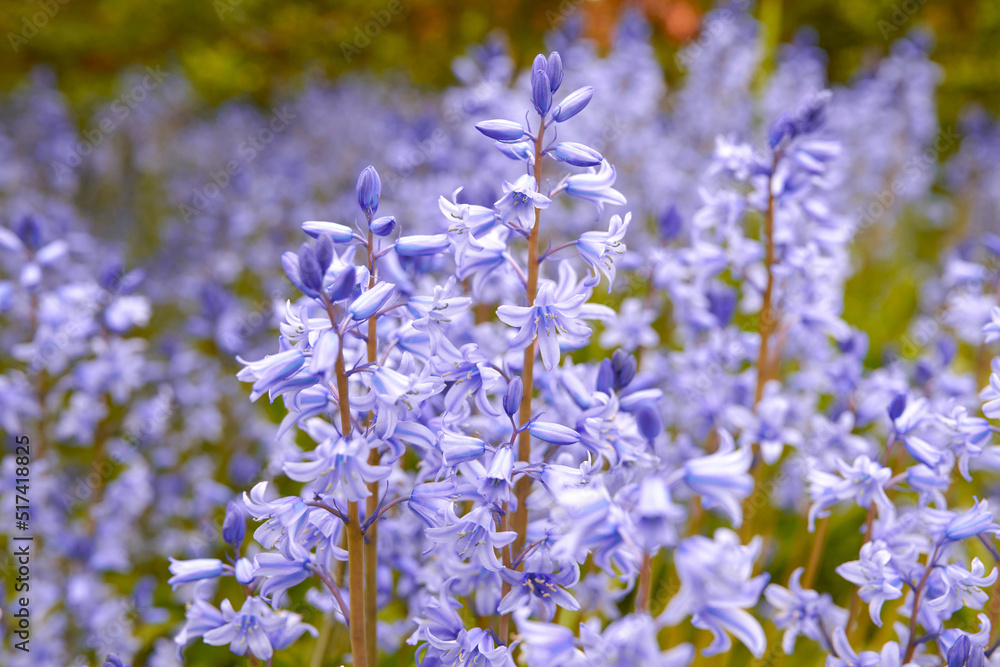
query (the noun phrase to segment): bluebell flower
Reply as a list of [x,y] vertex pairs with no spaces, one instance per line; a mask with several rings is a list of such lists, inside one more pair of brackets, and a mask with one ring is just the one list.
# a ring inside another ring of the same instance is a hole
[[577,241],[577,247],[583,260],[587,263],[594,272],[595,276],[602,274],[608,278],[608,290],[610,294],[615,277],[615,262],[616,256],[624,254],[626,250],[624,239],[631,221],[631,213],[627,213],[623,219],[619,215],[612,216],[607,232],[593,231],[584,232]]
[[557,122],[564,122],[576,115],[586,107],[592,99],[594,93],[594,89],[591,85],[577,89],[565,97],[552,111],[552,118]]
[[511,476],[513,471],[514,457],[511,447],[505,445],[498,448],[495,453],[480,482],[479,493],[486,502],[498,505],[509,502],[511,498]]
[[373,166],[369,165],[363,169],[358,178],[356,190],[358,204],[361,209],[369,220],[373,217],[378,208],[380,200],[382,186],[380,176]]
[[902,414],[895,420],[894,425],[897,437],[909,454],[918,461],[930,467],[934,467],[939,464],[942,459],[942,452],[925,438],[918,434],[922,425],[929,417],[927,409],[927,401],[924,397],[908,402]]
[[413,235],[400,237],[396,242],[394,247],[397,254],[407,257],[422,257],[431,256],[442,253],[449,248],[450,242],[446,234],[435,234],[433,235]]
[[529,424],[528,429],[531,435],[543,441],[551,444],[564,445],[572,444],[580,441],[580,434],[575,430],[569,427],[553,422],[534,421]]
[[804,568],[798,568],[792,572],[788,589],[773,583],[764,590],[764,595],[767,601],[775,610],[774,621],[778,628],[784,630],[782,641],[782,649],[788,656],[793,654],[797,637],[801,634],[819,643],[826,650],[831,650],[825,628],[835,628],[845,626],[848,620],[847,611],[834,605],[830,595],[802,588],[800,583]]
[[591,336],[591,329],[581,321],[581,316],[586,316],[584,308],[588,295],[584,291],[562,296],[556,293],[556,284],[546,280],[539,287],[534,304],[527,306],[501,305],[496,312],[498,318],[506,324],[519,329],[510,342],[510,350],[524,350],[537,340],[543,364],[548,371],[560,363],[560,342],[571,348],[581,347]]
[[534,609],[536,604],[540,605],[543,620],[551,621],[555,614],[557,606],[573,611],[580,609],[580,605],[572,595],[565,590],[575,585],[579,580],[579,569],[575,563],[567,568],[553,572],[539,571],[529,563],[522,572],[505,568],[500,572],[500,576],[511,586],[511,590],[503,599],[497,609],[497,614],[508,614],[523,608]]
[[996,357],[991,362],[991,373],[989,381],[989,385],[980,392],[979,397],[983,404],[982,409],[985,416],[990,419],[996,419],[1000,418],[1000,357]]
[[448,582],[437,597],[429,600],[423,605],[422,614],[416,619],[418,626],[406,642],[412,646],[424,641],[416,650],[417,665],[431,667],[444,667],[453,665],[493,667],[514,667],[508,648],[501,644],[491,630],[485,631],[479,628],[467,630],[453,607],[460,606],[447,595]]
[[237,375],[238,379],[245,382],[253,381],[253,390],[251,394],[251,401],[255,401],[266,393],[270,394],[272,400],[285,387],[284,383],[297,373],[305,363],[305,356],[301,350],[293,348],[272,355],[268,355],[256,362],[247,361],[238,356],[236,360],[245,366]]
[[202,637],[208,632],[223,626],[227,621],[222,611],[203,599],[197,598],[186,606],[186,620],[181,630],[174,639],[179,651],[191,641]]
[[284,464],[283,470],[290,479],[308,483],[306,489],[311,492],[328,495],[340,489],[350,501],[358,501],[371,495],[366,483],[383,480],[391,473],[387,466],[369,464],[368,457],[371,446],[364,437],[345,439],[325,420],[315,418],[306,423],[306,430],[319,444],[313,452],[307,453],[306,461],[289,461]]
[[535,107],[536,111],[540,116],[545,117],[551,107],[552,101],[552,88],[547,73],[542,69],[536,69],[531,72],[532,95],[532,100]]
[[701,505],[707,509],[719,508],[728,515],[734,526],[741,526],[743,518],[741,501],[754,491],[754,477],[748,473],[754,456],[748,447],[737,448],[727,431],[719,430],[720,444],[718,450],[710,455],[689,460],[683,465],[683,482],[701,498]]
[[600,619],[592,618],[580,625],[580,641],[585,657],[581,663],[567,663],[576,667],[599,665],[610,667],[632,667],[636,665],[656,665],[660,667],[686,667],[694,660],[694,646],[684,643],[663,651],[657,638],[659,628],[648,614],[634,614],[611,622],[602,630]]
[[679,592],[671,599],[659,620],[665,625],[675,625],[690,614],[693,626],[711,631],[713,642],[703,650],[703,655],[710,656],[729,651],[731,647],[730,633],[740,640],[755,657],[760,658],[766,647],[764,631],[760,624],[746,609],[756,605],[769,577],[765,574],[753,577],[753,564],[760,553],[762,539],[756,536],[748,545],[742,545],[736,533],[727,529],[717,529],[713,539],[698,535],[684,539],[675,551],[674,562],[681,585]]
[[612,187],[616,179],[615,169],[605,160],[599,167],[593,168],[587,173],[575,174],[566,178],[564,189],[566,193],[572,196],[592,202],[596,207],[599,215],[606,204],[624,206],[627,202],[624,196]]
[[877,626],[882,627],[881,610],[885,602],[902,597],[903,578],[892,563],[892,555],[886,548],[885,543],[875,542],[867,542],[862,547],[859,560],[841,564],[835,569],[842,577],[857,585],[859,597],[869,605],[871,619]]
[[453,192],[451,200],[439,196],[439,208],[449,223],[449,232],[460,236],[464,236],[467,243],[475,244],[477,237],[490,231],[495,225],[497,221],[496,214],[492,208],[469,204],[459,204],[457,200],[461,187]]
[[396,227],[396,220],[394,216],[382,216],[375,219],[369,224],[369,228],[375,236],[385,237],[392,233]]
[[442,452],[445,465],[454,466],[481,458],[485,452],[486,444],[479,438],[468,436],[445,429],[440,432],[438,439],[438,444]]
[[948,564],[938,570],[939,579],[936,583],[940,586],[940,596],[927,598],[927,605],[943,618],[948,618],[956,612],[966,607],[973,609],[982,609],[990,596],[981,589],[995,583],[999,575],[996,567],[987,576],[985,566],[978,558],[973,557],[969,571],[957,564]]
[[843,627],[836,627],[832,632],[833,653],[827,657],[827,667],[902,667],[902,653],[899,645],[895,642],[889,642],[885,644],[880,652],[870,651],[862,651],[860,655],[856,653],[850,645]]
[[979,501],[963,514],[956,516],[944,527],[944,537],[949,540],[960,541],[983,534],[995,534],[1000,533],[1000,527],[993,522],[993,515],[989,508],[989,501],[985,500]]
[[217,646],[229,645],[231,651],[237,655],[245,655],[248,651],[254,656],[263,660],[271,660],[275,648],[284,648],[306,631],[316,636],[316,630],[311,626],[301,623],[298,615],[287,612],[273,612],[260,598],[250,597],[244,603],[240,610],[236,612],[228,599],[224,600],[221,608],[225,624],[204,634],[205,643]]
[[655,554],[661,547],[677,545],[678,537],[678,527],[686,516],[684,508],[672,501],[668,481],[662,477],[654,474],[642,481],[637,490],[635,503],[632,514],[638,536],[637,541],[646,553]]
[[224,541],[238,552],[245,538],[246,528],[246,517],[242,507],[238,502],[230,501],[227,505],[222,528],[222,533]]
[[325,235],[336,243],[347,243],[354,239],[354,232],[350,227],[338,223],[323,221],[306,221],[301,226],[306,233],[315,238]]
[[600,165],[604,159],[598,151],[585,145],[574,142],[561,142],[546,153],[557,161],[562,162],[579,167],[595,167]]
[[554,623],[547,623],[529,620],[527,612],[514,613],[518,634],[522,641],[521,650],[529,666],[562,665],[575,665],[584,659],[583,653],[579,650],[576,636],[570,628]]
[[534,225],[535,213],[536,209],[546,209],[551,203],[551,199],[537,191],[537,186],[533,177],[525,173],[513,183],[505,181],[503,185],[504,194],[494,205],[498,212],[502,223],[507,224],[514,220],[522,230],[530,230]]
[[311,576],[310,565],[312,561],[311,555],[301,546],[294,542],[289,544],[291,559],[280,553],[267,552],[258,554],[254,557],[254,576],[263,578],[264,582],[259,591],[260,597],[269,602],[274,609],[280,607],[288,589],[304,581]]
[[510,544],[516,538],[516,532],[496,530],[495,522],[489,508],[482,505],[473,509],[453,525],[431,528],[425,531],[428,539],[437,544],[453,544],[461,556],[471,559],[486,569],[497,572],[501,571],[502,565],[498,559],[496,550]]
[[520,141],[525,135],[525,130],[521,124],[511,121],[499,119],[495,119],[480,122],[476,124],[476,129],[486,136],[497,141],[507,143]]
[[999,340],[1000,340],[1000,307],[994,306],[990,312],[990,322],[989,322],[983,326],[984,340],[984,344],[990,344]]
[[808,472],[809,492],[813,502],[809,511],[810,531],[814,526],[815,519],[829,514],[826,510],[848,499],[853,499],[860,507],[867,507],[873,503],[883,512],[891,511],[892,505],[885,491],[885,486],[892,477],[892,470],[882,466],[865,455],[861,455],[849,466],[840,459],[835,460],[840,476],[815,468]]
[[168,580],[168,584],[175,588],[179,586],[201,580],[220,577],[228,568],[219,559],[208,558],[188,560],[179,560],[171,558],[169,570],[173,576]]

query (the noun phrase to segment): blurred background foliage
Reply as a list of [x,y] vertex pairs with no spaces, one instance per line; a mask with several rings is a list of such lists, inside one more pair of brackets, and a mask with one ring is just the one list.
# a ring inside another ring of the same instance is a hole
[[[507,34],[519,63],[528,62],[538,50],[543,34],[566,17],[580,13],[586,33],[605,46],[626,3],[638,5],[654,24],[664,64],[670,77],[680,76],[671,57],[678,47],[697,36],[702,15],[715,3],[704,0],[515,0],[504,2],[466,2],[457,0],[153,0],[10,0],[0,3],[0,21],[4,37],[0,88],[11,89],[36,65],[47,64],[58,73],[61,88],[81,110],[113,95],[117,72],[130,65],[182,68],[200,94],[213,104],[241,95],[262,101],[300,80],[303,72],[320,70],[332,78],[349,71],[403,72],[417,84],[438,87],[452,82],[451,59],[496,29]],[[770,42],[788,41],[801,26],[816,27],[820,46],[828,52],[831,81],[845,81],[862,64],[886,52],[891,41],[916,27],[927,26],[935,35],[934,59],[942,65],[947,75],[939,92],[942,121],[952,121],[969,100],[1000,109],[1000,70],[995,48],[1000,32],[1000,2],[989,0],[930,2],[926,0],[759,0],[754,12],[768,25]],[[366,46],[363,32],[375,12],[386,23]]]

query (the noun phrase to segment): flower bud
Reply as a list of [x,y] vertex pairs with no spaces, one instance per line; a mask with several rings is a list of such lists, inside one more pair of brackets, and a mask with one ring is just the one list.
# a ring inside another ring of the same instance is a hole
[[548,66],[547,58],[543,54],[539,54],[534,57],[532,68],[532,76],[536,72],[543,72],[547,70]]
[[516,142],[521,140],[525,134],[524,128],[518,123],[511,121],[500,119],[494,119],[481,122],[475,125],[476,129],[489,138],[506,143]]
[[555,93],[562,83],[564,71],[561,57],[557,50],[550,53],[547,62],[546,73],[550,82],[551,92]]
[[395,250],[398,255],[410,257],[431,256],[442,252],[448,249],[449,245],[448,235],[444,234],[437,234],[435,235],[414,235],[401,237],[396,241]]
[[235,567],[235,577],[238,583],[245,585],[250,584],[254,578],[255,565],[249,558],[241,558],[237,560]]
[[374,167],[369,165],[360,173],[356,188],[358,204],[369,220],[377,210],[379,204],[381,192],[381,181],[377,172]]
[[546,115],[551,107],[552,103],[552,93],[549,80],[547,74],[543,71],[537,70],[532,73],[532,99],[537,112],[542,116]]
[[569,95],[557,106],[553,112],[553,119],[557,122],[564,122],[576,115],[588,105],[593,96],[594,88],[590,86],[586,86],[578,89]]
[[900,393],[893,398],[888,408],[888,412],[890,419],[894,422],[902,415],[905,410],[907,402],[907,397],[906,393]]
[[615,386],[618,388],[624,388],[634,379],[637,371],[637,362],[635,357],[621,349],[617,349],[612,355],[611,363],[615,374]]
[[353,293],[356,283],[356,267],[351,266],[340,272],[330,288],[330,299],[332,303],[347,298]]
[[507,157],[516,161],[530,161],[533,156],[533,146],[528,142],[518,142],[509,144],[501,142],[496,142],[495,147]]
[[599,152],[585,145],[574,142],[561,142],[555,148],[551,150],[550,155],[558,161],[565,162],[574,166],[585,167],[599,166],[604,159]]
[[647,440],[652,441],[663,431],[663,422],[658,412],[646,402],[636,410],[635,415],[636,421],[639,431]]
[[374,235],[382,237],[386,236],[392,233],[396,226],[396,219],[392,216],[383,216],[374,220],[370,223],[369,228]]
[[668,242],[672,241],[678,237],[683,229],[683,221],[676,207],[677,206],[671,205],[667,209],[660,217],[658,222],[661,235],[664,241]]
[[523,395],[523,383],[521,377],[515,376],[509,383],[505,394],[503,398],[503,409],[507,415],[513,417],[517,412],[522,401]]
[[364,320],[374,316],[377,312],[395,293],[395,287],[394,283],[382,282],[377,284],[359,297],[348,307],[348,311],[354,320]]
[[20,219],[16,226],[15,231],[17,235],[25,246],[30,250],[36,250],[42,245],[42,234],[41,229],[34,216],[30,215],[26,215]]
[[947,667],[965,667],[968,660],[971,647],[971,643],[967,635],[962,634],[953,644],[947,655]]
[[353,231],[348,227],[339,223],[320,221],[307,221],[302,224],[302,230],[314,238],[318,238],[322,234],[326,234],[330,236],[332,241],[336,243],[345,243],[350,241],[353,237]]
[[604,359],[601,363],[598,371],[596,385],[597,391],[610,395],[613,391],[615,378],[613,367],[610,360]]
[[238,552],[244,540],[246,532],[246,517],[240,504],[231,500],[227,505],[226,511],[222,527],[222,535],[225,542]]
[[315,255],[321,271],[324,276],[331,264],[333,256],[333,242],[328,234],[321,234],[317,241],[315,249]]
[[298,258],[299,270],[302,286],[306,288],[304,293],[310,296],[314,297],[318,296],[322,288],[323,277],[323,273],[312,249],[308,245],[304,244],[299,248]]
[[536,421],[531,423],[528,430],[533,437],[548,443],[560,445],[566,445],[578,442],[580,439],[579,433],[575,430],[557,423]]

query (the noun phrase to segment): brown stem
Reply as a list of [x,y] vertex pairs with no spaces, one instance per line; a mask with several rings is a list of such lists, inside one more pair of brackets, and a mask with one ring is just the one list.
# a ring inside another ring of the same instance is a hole
[[[775,262],[774,227],[775,200],[773,194],[773,176],[780,158],[780,153],[775,153],[771,173],[767,180],[768,196],[764,225],[765,247],[765,259],[767,278],[763,301],[758,321],[760,342],[756,368],[757,375],[753,406],[756,409],[762,397],[765,385],[772,371],[777,375],[776,362],[773,369],[769,359],[770,338],[775,328],[777,316],[772,305],[774,277],[773,268]],[[753,493],[743,501],[744,522],[740,530],[741,539],[746,540],[753,535],[753,522],[754,512],[751,504],[757,493]],[[764,477],[763,462],[756,457],[752,465],[754,469],[754,490],[760,488]]]
[[829,530],[830,516],[820,519],[812,546],[806,568],[801,581],[801,586],[805,589],[811,589],[817,575],[819,565]]
[[[377,618],[377,539],[378,521],[372,521],[364,536],[364,584],[367,667],[377,667],[377,645],[376,640]],[[368,319],[367,346],[367,362],[377,363],[377,314]],[[369,495],[366,501],[366,517],[373,517],[378,508],[379,483],[375,481],[368,484]],[[375,286],[375,265],[373,253],[373,233],[369,229],[368,240],[369,291]],[[369,465],[379,465],[379,454],[377,448],[372,448],[369,453]],[[369,414],[369,423],[374,421],[375,416],[373,412]]]
[[[510,614],[505,614],[500,617],[498,624],[498,637],[505,646],[508,642]],[[505,568],[511,568],[511,557],[510,544],[501,548],[501,553],[502,563]],[[505,501],[502,505],[502,512],[500,520],[500,528],[501,532],[508,530],[508,505]],[[511,586],[506,580],[502,580],[501,600],[511,591]]]
[[902,661],[903,665],[910,663],[917,645],[917,638],[915,634],[918,615],[919,603],[922,595],[923,589],[933,569],[941,546],[935,548],[932,556],[928,559],[923,577],[915,589],[914,597],[909,624],[909,638],[906,652]]
[[[512,553],[518,553],[526,543],[528,518],[526,500],[532,483],[529,476],[523,475],[515,485],[515,496],[517,500],[517,507],[513,517],[512,526],[517,535],[512,547]],[[526,288],[527,302],[529,306],[534,303],[537,293],[539,266],[538,257],[540,210],[537,206],[534,210],[534,223],[528,237],[528,272]],[[519,423],[524,424],[531,419],[534,370],[537,342],[533,342],[524,352],[522,373],[523,395],[519,412]],[[534,174],[536,189],[540,191],[541,185],[544,120],[540,124],[535,144]],[[530,458],[530,434],[526,428],[518,437],[518,460],[528,463]]]
[[[364,578],[364,538],[360,527],[358,504],[355,500],[348,503],[346,528],[348,548],[348,557],[350,632],[353,665],[367,665],[365,622]],[[339,402],[339,410],[343,437],[348,438],[351,433],[351,420],[349,400],[349,390],[343,351],[343,341],[341,337],[335,368]],[[336,328],[336,318],[332,303],[324,296],[324,303],[330,317],[331,324]]]
[[757,379],[754,402],[755,407],[760,401],[771,368],[768,355],[770,338],[775,329],[777,317],[772,305],[774,277],[773,268],[775,261],[774,232],[774,218],[775,202],[773,194],[773,174],[780,158],[780,154],[775,154],[772,173],[768,180],[768,193],[767,208],[765,218],[765,234],[766,238],[765,253],[765,260],[767,272],[767,279],[759,321],[760,346],[756,365]]
[[649,613],[652,587],[652,578],[651,557],[649,553],[645,553],[643,559],[639,575],[638,587],[635,608],[637,613]]
[[[857,616],[857,625],[853,634],[859,633],[864,625],[864,615],[858,616],[861,601],[859,595],[858,589],[855,589],[849,608],[846,631],[850,632],[851,621]],[[870,541],[872,535],[876,509],[875,505],[873,502],[868,508],[866,515],[866,529],[863,538],[862,545]],[[888,466],[896,445],[896,437],[894,431],[890,436],[886,451],[881,460],[881,466]]]

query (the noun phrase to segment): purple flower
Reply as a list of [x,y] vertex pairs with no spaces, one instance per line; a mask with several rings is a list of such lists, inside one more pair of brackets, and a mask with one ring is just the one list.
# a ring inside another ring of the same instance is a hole
[[681,582],[681,590],[670,600],[659,621],[667,625],[675,625],[688,615],[692,616],[692,624],[696,627],[709,630],[713,636],[713,642],[702,652],[707,656],[727,652],[731,647],[730,633],[736,637],[759,659],[767,647],[764,632],[760,624],[746,609],[756,605],[768,580],[767,573],[753,578],[753,563],[759,555],[762,543],[761,537],[756,537],[747,545],[742,545],[737,534],[727,529],[717,529],[713,539],[702,536],[689,537],[681,542],[674,554],[675,567]]
[[288,612],[273,612],[260,598],[252,597],[247,599],[239,611],[235,611],[228,599],[222,601],[222,614],[225,622],[222,626],[206,632],[204,636],[205,643],[217,646],[229,645],[232,652],[237,655],[245,655],[248,651],[254,656],[263,660],[270,660],[276,648],[285,648],[306,631],[316,637],[317,631],[311,626],[301,623],[299,615]]
[[494,205],[498,212],[502,223],[507,224],[515,220],[522,230],[530,230],[534,225],[536,209],[545,209],[551,204],[551,200],[537,191],[536,183],[532,176],[525,174],[520,177],[513,183],[505,181],[503,185],[504,194]]
[[858,594],[863,601],[869,603],[871,620],[878,626],[882,627],[881,610],[884,602],[902,597],[903,579],[892,563],[892,556],[884,543],[868,542],[862,546],[859,560],[842,564],[836,568],[837,573],[859,587]]
[[574,586],[579,580],[579,568],[574,564],[569,568],[554,572],[544,572],[532,571],[528,568],[523,572],[507,569],[501,570],[500,575],[512,588],[510,592],[503,598],[497,610],[497,614],[507,614],[526,607],[530,610],[537,604],[541,607],[543,620],[549,621],[553,619],[557,606],[573,611],[580,610],[579,602],[564,589]]
[[554,283],[546,281],[539,288],[534,304],[526,307],[507,305],[500,306],[496,311],[499,319],[506,324],[520,329],[510,342],[511,350],[524,350],[537,340],[545,368],[550,371],[559,363],[561,342],[571,349],[582,346],[591,337],[591,329],[580,320],[587,315],[584,305],[588,297],[587,293],[579,291],[569,294],[558,294]]
[[728,515],[734,526],[741,526],[743,517],[742,510],[742,500],[750,495],[754,488],[753,476],[748,473],[754,456],[748,447],[737,448],[727,431],[719,430],[720,445],[714,454],[690,460],[684,463],[683,481],[693,492],[701,497],[701,505],[707,509],[719,508]]
[[566,193],[572,196],[592,202],[597,208],[599,215],[603,210],[605,204],[624,206],[627,202],[624,196],[612,187],[616,179],[615,168],[605,161],[596,168],[592,168],[588,173],[574,174],[566,179],[564,189]]
[[631,221],[631,213],[626,213],[624,220],[618,215],[612,216],[609,227],[607,232],[594,231],[584,232],[577,242],[577,247],[583,260],[589,265],[594,272],[595,276],[600,273],[608,278],[608,290],[610,294],[615,277],[615,256],[625,254],[626,248],[623,240]]

